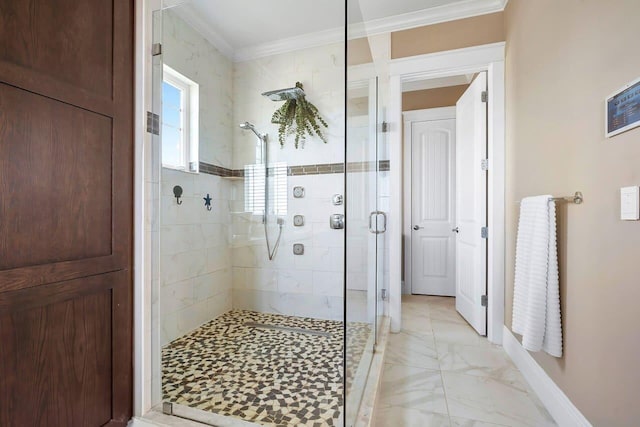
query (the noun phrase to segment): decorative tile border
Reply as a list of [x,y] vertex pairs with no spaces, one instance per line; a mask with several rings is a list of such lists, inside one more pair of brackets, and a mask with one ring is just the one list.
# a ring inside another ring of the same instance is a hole
[[[343,173],[345,172],[345,163],[332,163],[328,164],[315,164],[295,166],[289,166],[287,169],[287,176],[312,175]],[[222,177],[244,177],[244,169],[230,169],[200,161],[199,166],[200,172]],[[360,172],[367,172],[375,170],[375,162],[371,161],[369,162],[351,162],[347,163],[347,173]],[[389,160],[382,160],[378,162],[378,170],[382,172],[391,170]]]
[[199,162],[199,170],[200,172],[222,177],[244,177],[244,169],[238,169],[234,170],[204,162]]

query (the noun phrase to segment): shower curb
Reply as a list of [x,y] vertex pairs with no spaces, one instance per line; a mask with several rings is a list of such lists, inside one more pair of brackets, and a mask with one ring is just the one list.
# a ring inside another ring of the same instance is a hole
[[375,427],[375,422],[374,418],[379,395],[384,365],[386,350],[388,342],[390,330],[390,318],[386,316],[382,323],[382,330],[381,337],[372,360],[365,388],[354,426],[355,427]]

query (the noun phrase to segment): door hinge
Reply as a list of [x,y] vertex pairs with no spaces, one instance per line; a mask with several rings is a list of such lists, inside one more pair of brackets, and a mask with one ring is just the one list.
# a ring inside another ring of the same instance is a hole
[[162,410],[163,414],[168,415],[173,415],[173,404],[170,402],[163,402],[162,405]]
[[482,91],[481,96],[481,101],[485,103],[488,102],[488,91]]
[[481,298],[481,304],[483,307],[487,307],[488,305],[488,296],[486,295],[482,295]]
[[489,168],[489,160],[487,159],[482,159],[481,162],[481,167],[482,171],[487,171]]
[[154,43],[152,46],[151,52],[152,56],[157,56],[162,54],[162,47],[161,43]]
[[488,227],[482,227],[481,230],[481,238],[486,239],[488,239]]
[[389,123],[387,122],[382,122],[381,127],[381,131],[382,133],[386,133],[389,132]]
[[386,301],[388,296],[387,291],[387,289],[381,289],[381,299],[384,301]]
[[160,133],[160,119],[159,115],[148,111],[147,114],[147,132],[151,133],[155,135],[159,135]]

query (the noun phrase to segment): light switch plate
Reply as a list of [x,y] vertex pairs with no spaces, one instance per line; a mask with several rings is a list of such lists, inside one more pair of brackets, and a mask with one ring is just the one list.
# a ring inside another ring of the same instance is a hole
[[640,187],[636,186],[631,186],[629,187],[624,187],[620,189],[621,201],[621,220],[640,220]]
[[304,225],[304,216],[302,215],[294,215],[293,220],[293,222],[294,226],[299,227]]

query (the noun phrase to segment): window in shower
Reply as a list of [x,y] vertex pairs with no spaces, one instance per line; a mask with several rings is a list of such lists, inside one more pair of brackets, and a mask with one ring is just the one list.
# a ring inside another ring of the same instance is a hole
[[[262,215],[265,208],[265,164],[251,164],[245,166],[244,187],[244,200],[245,212],[250,212],[256,215]],[[269,194],[269,200],[268,213],[283,216],[287,214],[287,162],[278,162],[272,164],[269,168],[268,190]]]
[[163,70],[162,99],[162,163],[164,167],[193,172],[198,172],[198,148],[199,106],[199,85],[165,64]]

